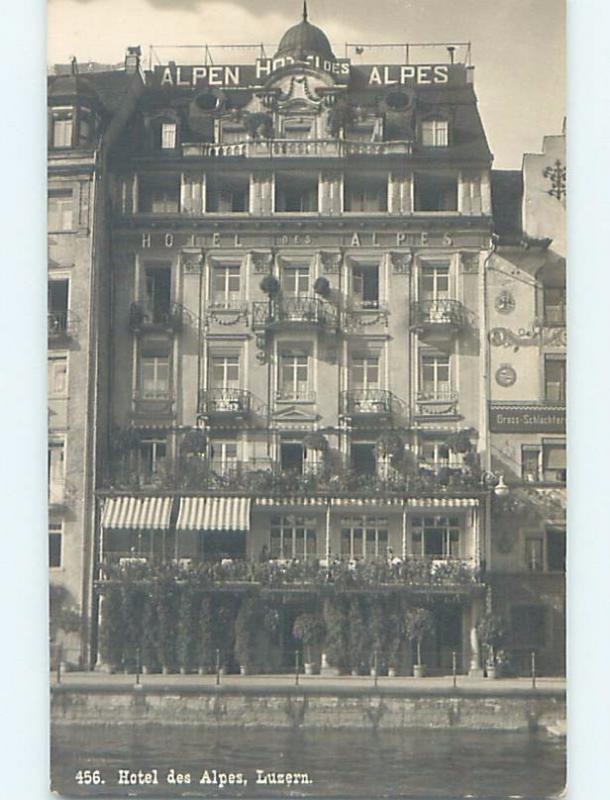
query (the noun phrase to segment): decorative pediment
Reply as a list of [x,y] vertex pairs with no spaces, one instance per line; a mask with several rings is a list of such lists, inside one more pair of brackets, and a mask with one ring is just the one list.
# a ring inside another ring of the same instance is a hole
[[[275,410],[273,414],[273,420],[276,427],[284,429],[285,426],[294,429],[305,430],[309,430],[313,424],[319,420],[319,415],[297,405],[291,404],[283,408]],[[294,426],[300,426],[295,429]]]

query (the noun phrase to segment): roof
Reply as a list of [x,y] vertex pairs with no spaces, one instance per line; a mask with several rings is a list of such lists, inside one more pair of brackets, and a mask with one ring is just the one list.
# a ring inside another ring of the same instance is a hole
[[127,73],[123,70],[111,70],[113,71],[89,73],[84,77],[80,75],[65,76],[67,75],[50,76],[48,80],[48,92],[49,98],[85,96],[95,96],[109,112],[113,113],[119,108],[129,88],[133,75]]
[[521,170],[492,170],[491,179],[492,201],[493,216],[495,225],[495,232],[505,243],[520,242],[523,236],[522,218],[523,176]]
[[309,23],[306,3],[304,3],[303,16],[301,21],[286,31],[279,44],[275,57],[292,57],[296,60],[303,61],[309,56],[319,56],[324,59],[334,60],[334,56],[327,36],[321,29]]

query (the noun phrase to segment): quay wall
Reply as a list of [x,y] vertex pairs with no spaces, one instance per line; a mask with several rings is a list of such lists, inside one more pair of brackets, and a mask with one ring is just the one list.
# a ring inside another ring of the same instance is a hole
[[313,687],[236,688],[228,686],[215,687],[135,686],[90,687],[59,685],[51,689],[51,721],[55,724],[146,724],[197,725],[215,727],[256,727],[322,729],[407,729],[422,728],[478,730],[535,730],[554,726],[566,720],[565,692],[559,690],[522,689],[507,691],[450,689],[437,687],[410,691],[379,687],[375,689],[365,687],[327,690]]

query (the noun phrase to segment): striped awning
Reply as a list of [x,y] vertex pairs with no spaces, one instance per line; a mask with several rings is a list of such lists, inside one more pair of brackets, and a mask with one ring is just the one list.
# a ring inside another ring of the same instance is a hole
[[331,498],[331,505],[336,506],[365,506],[369,505],[382,506],[399,506],[403,503],[402,499],[389,497],[382,498],[378,497],[343,497],[339,498]]
[[478,498],[449,498],[451,497],[429,498],[408,498],[407,503],[408,507],[427,508],[453,508],[476,507],[480,504]]
[[178,530],[194,530],[203,531],[207,530],[224,531],[248,531],[250,526],[249,522],[250,514],[250,499],[237,497],[185,497],[180,500],[180,506],[176,528]]
[[135,529],[142,530],[146,529],[165,530],[169,529],[173,497],[119,497],[117,498],[107,498],[104,503],[101,521],[102,527],[106,529]]
[[326,498],[320,497],[288,496],[290,497],[269,497],[255,498],[256,505],[265,506],[325,506],[328,502]]

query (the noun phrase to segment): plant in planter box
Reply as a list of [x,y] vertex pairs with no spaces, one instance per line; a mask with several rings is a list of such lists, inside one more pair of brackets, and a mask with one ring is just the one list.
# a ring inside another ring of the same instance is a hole
[[331,290],[330,284],[327,278],[323,276],[319,276],[314,283],[313,288],[314,292],[319,295],[326,300],[330,296]]
[[263,112],[255,112],[244,115],[244,127],[252,139],[269,139],[273,137],[273,119],[270,114]]
[[260,289],[268,296],[270,300],[274,299],[278,294],[280,290],[280,284],[278,279],[270,273],[263,277],[260,283]]
[[338,668],[339,670],[344,671],[348,664],[348,626],[347,617],[343,609],[340,601],[335,600],[328,602],[325,608],[325,614],[326,634],[324,642],[324,647],[326,656],[330,665]]
[[[370,669],[372,674],[380,670],[387,656],[386,649],[386,629],[384,608],[382,596],[373,594],[368,597],[368,614],[367,623]],[[380,564],[381,569],[387,569],[387,564]]]
[[123,664],[123,652],[125,629],[124,631],[123,609],[121,588],[118,583],[109,583],[104,592],[101,611],[100,649],[103,662],[107,663],[111,669],[116,670]]
[[501,616],[489,610],[488,610],[478,623],[477,628],[479,639],[486,652],[486,669],[488,677],[492,678],[496,678],[496,654],[498,650],[502,645],[505,637],[505,627],[504,622]]
[[158,637],[157,642],[158,658],[163,673],[167,674],[175,668],[176,660],[176,629],[175,625],[176,615],[176,586],[173,577],[168,574],[159,578],[156,587],[156,595],[158,626]]
[[215,650],[213,641],[212,606],[212,602],[210,596],[204,595],[201,600],[198,613],[197,650],[197,654],[198,670],[200,674],[205,674],[211,672],[215,665]]
[[468,453],[474,448],[471,440],[476,431],[472,428],[468,428],[451,434],[447,439],[447,444],[452,452],[462,454]]
[[194,603],[193,588],[191,582],[185,582],[180,589],[176,647],[178,665],[182,674],[189,672],[193,665],[193,648],[194,644],[193,617],[193,607]]
[[297,617],[293,626],[293,636],[302,643],[305,654],[305,670],[306,674],[312,674],[314,667],[312,659],[312,648],[320,646],[324,638],[326,630],[323,619],[318,614],[309,614],[305,613]]
[[423,639],[428,635],[432,634],[435,628],[434,617],[430,609],[422,607],[412,607],[406,609],[403,621],[405,634],[407,640],[416,642],[417,663],[414,666],[414,675],[417,677],[422,677],[425,669],[421,659],[421,647]]
[[256,641],[258,626],[260,622],[260,610],[258,600],[251,596],[246,596],[242,601],[235,622],[235,656],[240,666],[241,673],[245,675],[255,667]]
[[348,653],[349,665],[353,675],[359,674],[367,658],[368,652],[369,639],[362,606],[360,599],[355,595],[350,601],[348,611]]
[[156,672],[159,668],[158,655],[158,628],[159,624],[157,612],[157,602],[156,593],[149,584],[145,595],[142,622],[143,633],[142,640],[142,659],[143,671],[147,673]]

